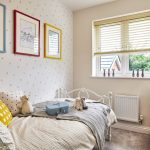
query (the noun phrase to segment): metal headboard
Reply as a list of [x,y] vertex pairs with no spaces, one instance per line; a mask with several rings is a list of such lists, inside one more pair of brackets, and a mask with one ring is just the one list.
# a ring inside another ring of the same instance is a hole
[[90,94],[91,94],[97,97],[98,98],[93,100],[95,100],[103,103],[109,106],[110,107],[112,107],[112,92],[108,92],[108,94],[106,95],[100,95],[93,91],[89,89],[83,88],[76,89],[69,91],[65,90],[67,89],[59,88],[57,91],[56,97],[59,98],[73,98],[73,95],[76,91],[77,97],[81,97],[81,93],[84,94],[82,93],[86,94],[83,96],[88,99],[90,99]]

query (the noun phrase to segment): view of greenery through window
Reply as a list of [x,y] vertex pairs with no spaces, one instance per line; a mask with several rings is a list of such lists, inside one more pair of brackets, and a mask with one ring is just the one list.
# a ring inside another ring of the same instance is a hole
[[144,69],[146,71],[150,71],[150,54],[137,54],[135,55],[129,55],[129,69],[130,71],[134,69],[134,70],[139,69]]

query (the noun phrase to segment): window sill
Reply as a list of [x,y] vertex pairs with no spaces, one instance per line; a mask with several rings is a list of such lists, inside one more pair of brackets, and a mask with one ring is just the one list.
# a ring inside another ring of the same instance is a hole
[[108,79],[132,79],[143,80],[150,79],[150,76],[141,77],[137,77],[125,76],[117,76],[111,77],[113,76],[108,77],[98,76],[91,76],[91,78],[95,78]]

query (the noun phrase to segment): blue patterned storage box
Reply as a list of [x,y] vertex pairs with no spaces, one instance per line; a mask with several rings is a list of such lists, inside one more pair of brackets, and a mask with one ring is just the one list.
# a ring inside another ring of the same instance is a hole
[[52,102],[48,104],[47,104],[46,108],[46,112],[48,115],[55,116],[55,115],[68,113],[69,107],[69,106],[68,102]]

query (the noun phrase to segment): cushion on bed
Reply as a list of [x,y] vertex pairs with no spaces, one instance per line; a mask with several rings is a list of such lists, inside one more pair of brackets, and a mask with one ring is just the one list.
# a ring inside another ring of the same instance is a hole
[[2,100],[5,105],[7,106],[11,113],[13,117],[14,116],[15,116],[21,112],[21,102],[17,101],[14,101],[10,99],[9,100],[5,99]]
[[9,130],[4,124],[0,122],[0,150],[2,146],[3,149],[4,147],[4,150],[15,150],[15,145],[11,134]]
[[25,94],[21,91],[1,91],[0,94],[0,99],[4,99],[2,98],[7,99],[15,100],[16,101],[21,99],[19,98]]
[[21,110],[20,97],[24,95],[23,94],[22,92],[0,92],[0,99],[4,102],[2,103],[6,103],[5,104],[9,109],[12,115],[15,116],[20,113]]
[[0,100],[0,120],[4,125],[8,125],[12,119],[12,117],[11,113],[5,104]]

